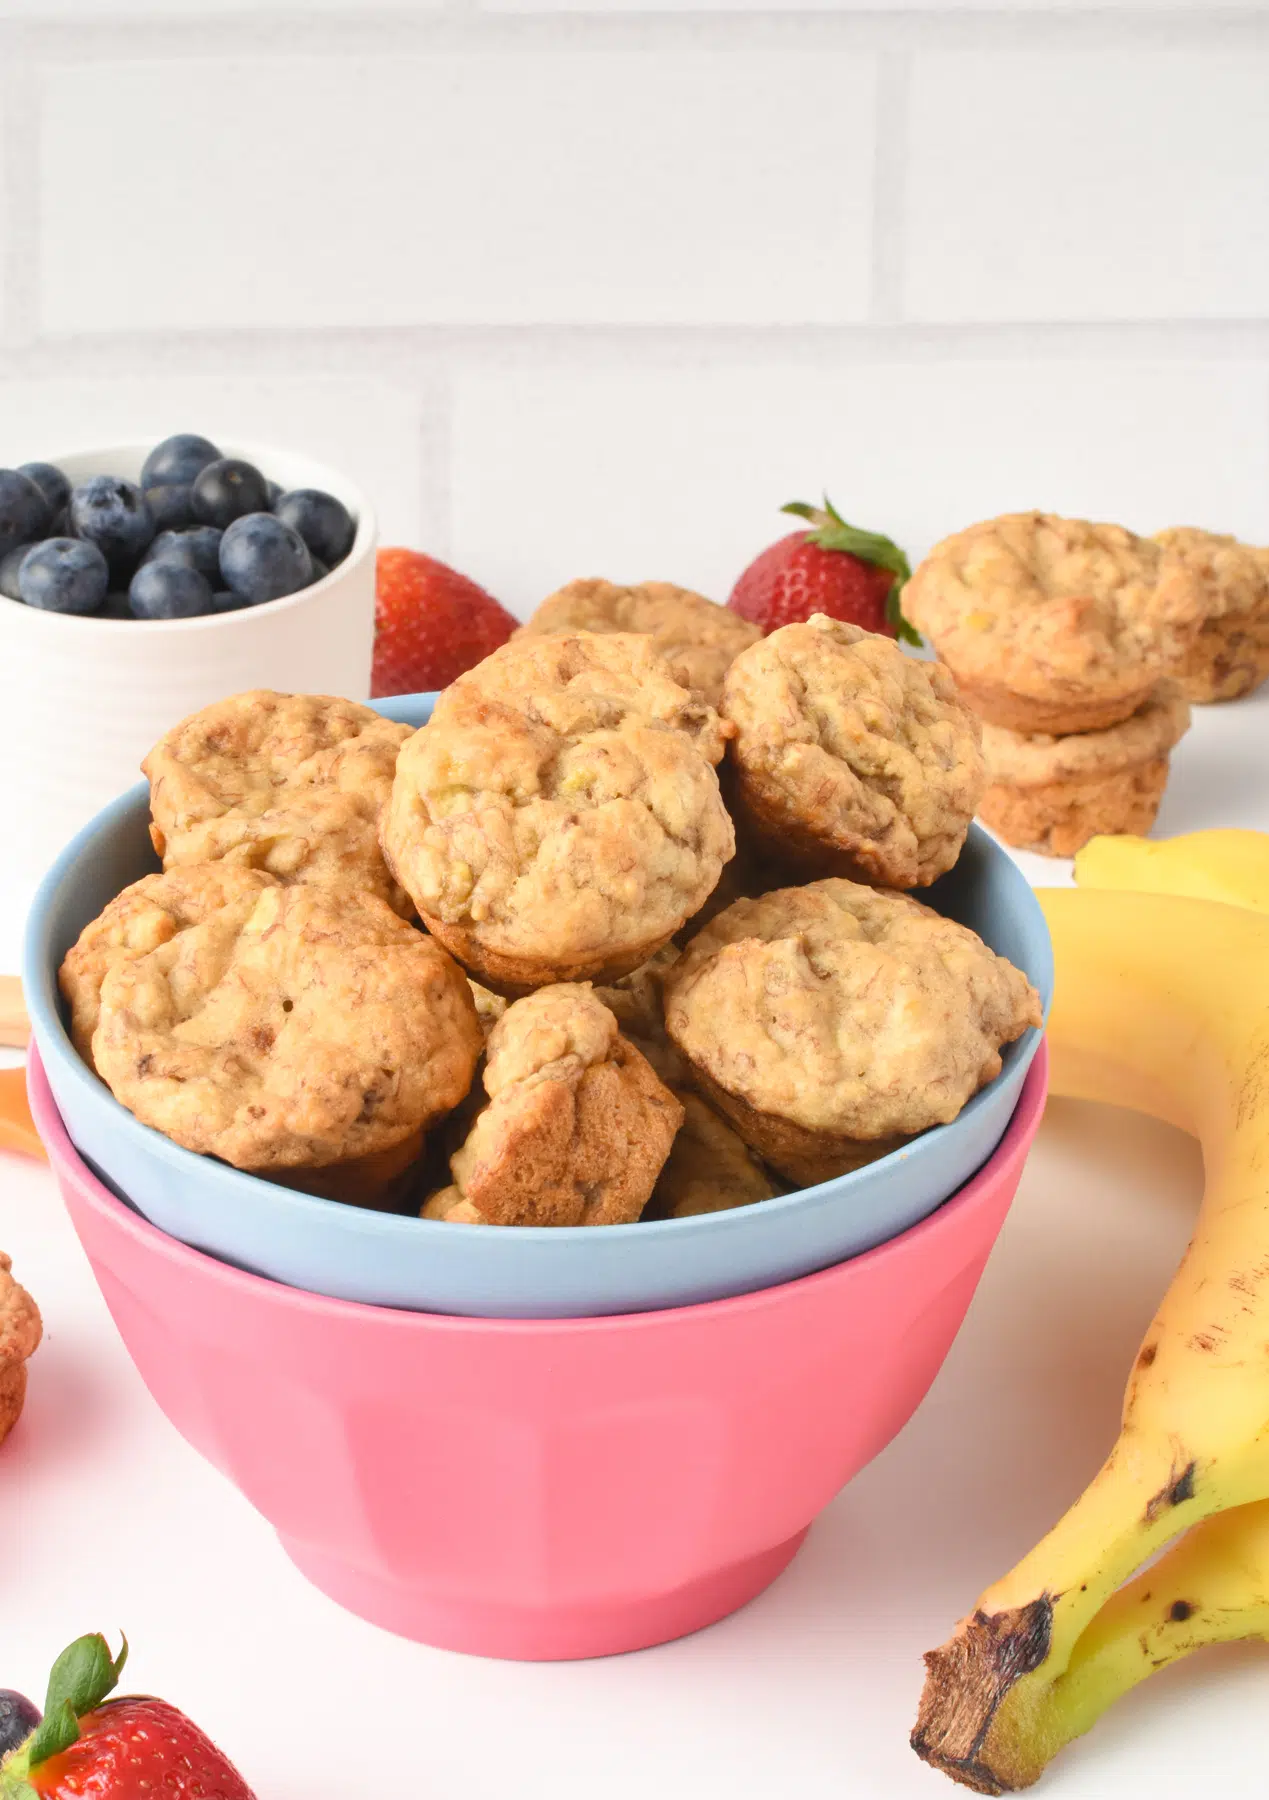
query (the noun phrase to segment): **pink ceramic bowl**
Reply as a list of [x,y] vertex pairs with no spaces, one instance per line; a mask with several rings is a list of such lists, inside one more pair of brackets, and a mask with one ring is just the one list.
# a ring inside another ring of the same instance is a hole
[[169,1239],[112,1196],[73,1151],[34,1053],[28,1066],[32,1110],[72,1218],[118,1328],[146,1384],[169,1419],[273,1524],[295,1564],[332,1599],[385,1628],[431,1644],[485,1655],[530,1659],[581,1658],[640,1648],[708,1626],[756,1596],[790,1562],[815,1515],[904,1425],[926,1392],[955,1337],[1009,1206],[1043,1109],[1048,1061],[1042,1044],[1005,1137],[986,1166],[934,1215],[881,1247],[809,1278],[742,1297],[678,1310],[565,1321],[506,1321],[400,1312],[317,1297],[233,1269]]

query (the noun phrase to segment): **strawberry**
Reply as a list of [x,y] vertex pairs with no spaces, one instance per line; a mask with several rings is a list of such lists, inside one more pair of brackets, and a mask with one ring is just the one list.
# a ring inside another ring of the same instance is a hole
[[822,613],[913,644],[922,640],[901,612],[900,594],[912,571],[902,550],[886,537],[848,526],[826,498],[822,509],[792,502],[781,509],[808,520],[815,529],[784,536],[762,553],[741,573],[726,604],[770,633],[780,627]]
[[376,624],[371,693],[373,697],[440,690],[505,643],[518,624],[514,617],[477,584],[430,556],[404,548],[387,548],[377,553]]
[[129,1653],[126,1638],[115,1660],[100,1634],[77,1639],[58,1659],[51,1674],[43,1722],[0,1762],[0,1800],[153,1800],[158,1794],[181,1800],[255,1800],[244,1780],[205,1734],[173,1705],[144,1695],[109,1700]]

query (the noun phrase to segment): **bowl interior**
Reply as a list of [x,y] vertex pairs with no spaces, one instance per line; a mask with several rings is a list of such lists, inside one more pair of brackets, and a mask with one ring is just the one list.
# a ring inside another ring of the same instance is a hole
[[[186,1180],[197,1171],[202,1186],[249,1183],[292,1216],[297,1230],[316,1208],[346,1224],[350,1210],[334,1202],[284,1189],[185,1150],[140,1124],[111,1096],[71,1047],[56,980],[61,960],[86,924],[125,886],[159,867],[148,836],[148,788],[141,782],[101,811],[65,849],[46,876],[31,912],[24,972],[28,1006],[46,1064],[56,1058],[61,1079],[91,1091],[92,1104],[116,1115],[114,1130],[142,1134],[153,1154]],[[1047,1018],[1053,987],[1052,951],[1042,913],[1021,871],[981,828],[974,825],[957,866],[922,896],[941,912],[975,929],[992,948],[1024,970],[1040,993]],[[1041,1034],[1033,1029],[1002,1051],[1002,1076],[971,1099],[953,1124],[934,1128],[891,1156],[827,1183],[766,1201],[760,1210],[768,1220],[816,1195],[844,1201],[895,1159],[919,1155],[938,1168],[947,1136],[987,1106],[998,1084],[1020,1074],[1033,1055]],[[405,1242],[436,1231],[488,1240],[487,1228],[438,1223],[399,1215],[357,1211],[354,1220],[358,1233]],[[646,1247],[652,1234],[716,1235],[738,1216],[724,1213],[609,1227],[600,1236],[614,1251],[633,1235]],[[525,1228],[516,1231],[516,1247],[526,1255],[546,1244],[557,1257],[568,1239],[589,1246],[597,1234],[583,1229]],[[384,699],[374,704],[387,716],[417,727],[429,718],[436,695],[426,694]]]

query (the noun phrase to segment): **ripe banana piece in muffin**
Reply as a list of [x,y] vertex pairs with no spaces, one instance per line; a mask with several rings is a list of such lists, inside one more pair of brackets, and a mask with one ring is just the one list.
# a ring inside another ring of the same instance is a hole
[[695,694],[674,681],[643,635],[561,634],[517,637],[443,692],[431,720],[404,744],[380,833],[389,866],[413,899],[426,927],[481,984],[512,997],[558,982],[614,979],[646,962],[710,896],[736,844],[715,771],[730,728]]
[[483,1084],[489,1097],[451,1161],[452,1185],[432,1196],[422,1209],[424,1218],[505,1226],[596,1226],[634,1222],[644,1210],[683,1118],[683,1108],[632,1043],[619,1032],[615,1017],[587,986],[559,983],[513,1003],[490,1033]]
[[450,1112],[469,1090],[483,1042],[469,985],[447,953],[371,894],[330,895],[315,888],[268,884],[253,898],[246,894],[182,929],[143,955],[121,958],[104,972],[92,1049],[98,1073],[135,1116],[191,1151],[219,1157],[240,1169],[303,1187],[316,1170],[316,1191],[370,1205],[421,1149],[423,1132]]

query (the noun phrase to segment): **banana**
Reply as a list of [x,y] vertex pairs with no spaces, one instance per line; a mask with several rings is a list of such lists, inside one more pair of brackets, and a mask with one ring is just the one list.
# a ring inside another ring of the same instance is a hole
[[1129,835],[1095,837],[1075,856],[1075,879],[1078,886],[1173,894],[1237,905],[1269,913],[1269,834],[1246,829],[1213,829],[1157,841]]
[[1088,1730],[1111,1704],[1156,1671],[1209,1645],[1244,1640],[1269,1640],[1269,1502],[1258,1502],[1221,1513],[1196,1525],[1163,1558],[1112,1596],[1078,1640],[1065,1673],[1054,1685],[1049,1702],[1037,1710],[1035,1725],[1036,1750],[1046,1763],[1067,1743]]
[[1118,1588],[1171,1539],[1212,1514],[1269,1500],[1269,948],[1269,917],[1246,908],[1183,897],[1085,888],[1041,892],[1053,939],[1059,980],[1049,1030],[1053,1092],[1117,1103],[1164,1118],[1200,1137],[1207,1184],[1192,1242],[1145,1338],[1128,1384],[1120,1436],[1093,1483],[1039,1545],[986,1593],[949,1642],[926,1657],[927,1677],[912,1742],[919,1755],[971,1788],[993,1795],[1028,1785],[1080,1725],[1080,1639]]

